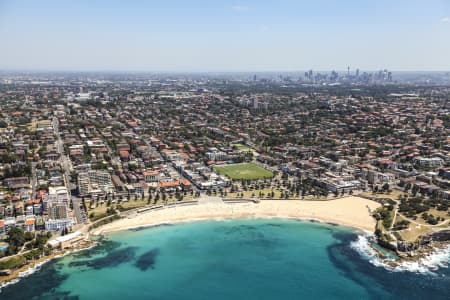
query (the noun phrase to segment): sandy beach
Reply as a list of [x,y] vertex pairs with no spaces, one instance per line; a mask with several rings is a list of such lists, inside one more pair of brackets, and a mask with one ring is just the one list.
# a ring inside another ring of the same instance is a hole
[[360,229],[366,231],[373,232],[376,224],[375,219],[369,214],[381,205],[376,202],[355,196],[351,196],[335,200],[327,201],[275,200],[265,200],[258,203],[201,203],[194,205],[165,208],[160,210],[143,213],[107,224],[92,231],[92,234],[100,234],[120,230],[146,226],[152,226],[167,223],[174,223],[201,220],[226,219],[233,218],[284,218],[311,219],[343,225]]

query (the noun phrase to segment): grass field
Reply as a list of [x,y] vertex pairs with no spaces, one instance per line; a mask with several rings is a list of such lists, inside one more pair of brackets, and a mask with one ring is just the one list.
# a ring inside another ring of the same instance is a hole
[[233,146],[237,148],[238,150],[248,152],[248,151],[252,151],[252,148],[249,147],[245,145],[241,144],[234,144]]
[[246,163],[242,164],[237,164],[222,166],[216,166],[215,171],[220,174],[229,177],[230,179],[237,180],[245,179],[246,180],[255,180],[260,179],[269,178],[273,177],[273,173],[267,170],[252,163]]

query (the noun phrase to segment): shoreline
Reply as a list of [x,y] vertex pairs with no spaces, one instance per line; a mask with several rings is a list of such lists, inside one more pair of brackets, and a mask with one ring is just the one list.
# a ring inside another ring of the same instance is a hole
[[[135,225],[128,227],[119,228],[106,231],[100,229],[108,224],[104,225],[89,232],[89,235],[101,237],[110,233],[135,229],[139,228],[148,229],[155,227],[166,225],[172,225],[195,222],[212,221],[216,221],[256,219],[264,219],[268,220],[272,219],[289,220],[293,220],[307,222],[324,224],[334,226],[342,226],[360,232],[366,236],[372,236],[373,232],[366,229],[356,227],[335,222],[332,220],[327,220],[316,218],[298,217],[275,215],[261,215],[257,216],[253,215],[247,216],[219,217],[209,218],[211,217],[198,218],[190,218],[154,223],[143,225]],[[96,246],[98,242],[93,242],[92,244],[82,248],[79,248],[41,258],[31,264],[27,264],[16,270],[4,280],[0,280],[0,295],[2,289],[10,285],[12,285],[40,270],[43,265],[56,259],[92,248]]]
[[[380,206],[378,202],[355,196],[350,196],[334,200],[326,201],[316,201],[294,200],[287,201],[279,200],[265,200],[258,203],[195,203],[189,205],[165,207],[160,210],[148,211],[125,218],[119,219],[88,231],[86,237],[92,241],[91,236],[101,236],[108,233],[138,228],[149,228],[166,224],[179,224],[192,222],[213,220],[217,221],[239,219],[286,219],[315,222],[346,227],[360,231],[366,235],[373,234],[376,222],[370,213]],[[16,283],[21,279],[39,270],[36,266],[41,265],[61,257],[90,248],[93,244],[86,247],[69,250],[42,258],[13,271],[14,275],[0,279],[0,292],[3,287]],[[19,276],[23,272],[30,272],[25,276]]]
[[90,233],[94,235],[99,235],[110,232],[142,227],[150,227],[165,224],[171,224],[196,221],[207,220],[244,219],[255,218],[268,219],[273,218],[307,220],[313,220],[325,223],[329,223],[354,228],[366,232],[374,233],[376,222],[371,213],[381,205],[376,202],[358,197],[353,196],[324,202],[297,200],[284,201],[280,200],[265,200],[258,203],[200,203],[187,206],[171,207],[167,207],[161,210],[145,212],[121,219],[94,229]]
[[46,264],[59,258],[85,250],[95,247],[97,244],[97,242],[93,242],[85,247],[81,247],[67,250],[62,253],[57,253],[42,257],[37,260],[30,263],[26,264],[19,268],[14,270],[11,274],[0,280],[0,295],[2,289],[8,286],[19,282],[20,280],[29,276],[36,272],[40,271],[41,267]]
[[[258,203],[249,202],[245,203],[193,203],[189,205],[171,206],[158,210],[139,213],[108,223],[85,233],[85,238],[91,242],[88,246],[71,249],[42,258],[13,271],[14,274],[0,280],[0,294],[2,289],[40,270],[41,266],[55,259],[94,247],[98,243],[90,237],[101,237],[109,233],[139,228],[146,229],[163,225],[169,225],[207,221],[220,221],[244,219],[280,219],[313,222],[335,226],[342,226],[359,232],[365,237],[373,237],[376,222],[371,213],[381,205],[374,201],[354,196],[324,202],[297,200],[291,200],[287,202],[279,200],[265,200]],[[378,254],[380,260],[377,265],[393,268],[402,267],[407,270],[406,266],[422,261],[431,255],[442,250],[446,246],[450,249],[448,243],[443,243],[438,247],[433,247],[433,251],[427,251],[426,255],[419,255],[415,257],[401,258],[397,263],[386,264]]]
[[346,224],[332,220],[327,220],[315,217],[301,217],[277,215],[250,215],[235,216],[225,216],[189,218],[153,223],[138,225],[132,225],[120,228],[104,229],[101,227],[94,229],[90,232],[90,235],[95,236],[103,236],[111,233],[130,230],[137,229],[149,229],[155,227],[167,225],[168,226],[173,225],[177,225],[196,222],[219,221],[244,220],[269,220],[273,219],[284,220],[292,220],[305,222],[318,223],[327,225],[345,227],[369,235],[374,235],[373,231]]

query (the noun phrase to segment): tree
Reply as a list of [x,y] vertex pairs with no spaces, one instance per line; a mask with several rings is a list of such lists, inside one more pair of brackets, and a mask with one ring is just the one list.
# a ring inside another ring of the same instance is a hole
[[404,190],[406,192],[408,192],[411,188],[411,183],[409,182],[407,183],[406,184]]
[[375,194],[376,193],[379,191],[378,185],[376,185],[373,190]]
[[7,241],[9,243],[9,247],[8,249],[9,251],[10,249],[13,254],[17,252],[19,249],[26,242],[25,233],[23,229],[18,227],[14,227],[8,232],[8,236]]
[[375,235],[378,237],[380,237],[382,233],[381,229],[377,228],[375,231]]
[[412,187],[412,191],[411,191],[414,197],[415,196],[416,196],[418,191],[418,187],[419,186],[415,185]]

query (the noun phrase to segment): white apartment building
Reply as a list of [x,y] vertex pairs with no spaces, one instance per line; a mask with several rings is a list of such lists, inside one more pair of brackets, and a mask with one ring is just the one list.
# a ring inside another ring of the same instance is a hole
[[79,193],[83,195],[89,194],[94,191],[98,191],[100,190],[104,192],[109,192],[107,191],[113,190],[113,185],[111,180],[111,176],[108,172],[104,171],[94,170],[89,170],[91,171],[83,172],[78,174],[78,183]]
[[60,204],[68,206],[69,204],[69,197],[68,192],[66,187],[62,186],[57,186],[59,187],[49,187],[49,191],[48,195],[44,195],[42,198],[44,211],[47,211],[48,207],[52,206],[53,205]]

